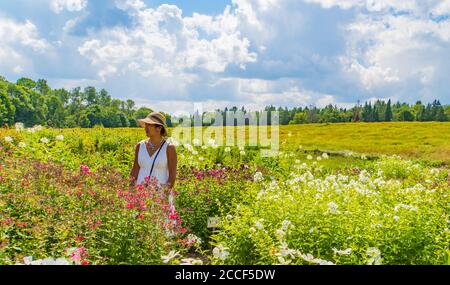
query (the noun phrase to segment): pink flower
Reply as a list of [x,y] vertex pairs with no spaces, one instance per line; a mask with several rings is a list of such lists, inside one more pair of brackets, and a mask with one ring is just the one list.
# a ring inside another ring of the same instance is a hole
[[126,208],[129,209],[133,209],[133,204],[131,203],[127,203]]
[[86,165],[82,165],[84,164],[80,165],[80,172],[81,170],[82,174],[86,175],[90,175],[93,173],[89,170],[91,169]]
[[84,240],[85,238],[86,237],[82,235],[78,235],[80,236],[77,236],[75,240],[80,242]]
[[12,219],[9,217],[8,217],[3,221],[0,223],[3,225],[11,225],[12,223]]
[[87,260],[83,260],[81,263],[81,265],[88,265],[89,263],[89,261]]
[[82,247],[80,248],[76,248],[74,252],[72,252],[71,256],[72,260],[76,262],[80,262],[80,261],[88,256],[88,253],[86,248]]

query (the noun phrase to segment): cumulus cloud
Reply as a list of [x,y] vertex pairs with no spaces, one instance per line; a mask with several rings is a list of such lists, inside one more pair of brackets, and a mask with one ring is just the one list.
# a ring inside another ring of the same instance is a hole
[[51,10],[56,13],[58,14],[65,10],[69,11],[70,12],[75,12],[80,11],[86,8],[89,1],[85,0],[51,0],[50,5]]
[[0,70],[2,70],[6,73],[12,72],[18,74],[25,70],[32,69],[32,61],[28,56],[28,54],[42,54],[50,49],[51,45],[44,39],[40,38],[37,28],[31,21],[27,20],[24,22],[18,22],[12,19],[6,18],[0,18],[0,38],[2,39],[0,42]]
[[320,4],[323,8],[327,8],[338,7],[343,9],[360,8],[364,8],[369,11],[374,12],[385,11],[389,9],[400,10],[416,10],[418,7],[416,0],[303,0],[308,3],[313,3]]
[[[99,34],[92,35],[92,39],[86,41],[79,49],[80,54],[90,60],[93,65],[99,68],[99,74],[104,79],[109,75],[119,70],[123,71],[132,70],[137,72],[142,76],[174,76],[194,70],[200,70],[217,73],[222,72],[230,65],[236,65],[243,69],[247,63],[256,61],[257,55],[249,50],[250,43],[248,39],[242,36],[235,26],[227,24],[234,22],[227,14],[218,18],[196,15],[192,17],[183,17],[182,12],[177,6],[164,4],[155,9],[146,8],[142,1],[136,0],[127,0],[125,1],[116,1],[119,8],[125,10],[133,16],[134,22],[133,27],[117,27],[113,29],[102,30]],[[200,32],[208,33],[208,37],[201,37]]]

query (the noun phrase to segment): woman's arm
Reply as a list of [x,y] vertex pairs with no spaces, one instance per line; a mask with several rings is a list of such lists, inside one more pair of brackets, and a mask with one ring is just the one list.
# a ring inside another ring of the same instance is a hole
[[134,186],[139,174],[140,167],[138,163],[138,156],[140,144],[138,142],[135,147],[135,153],[133,166],[130,175],[130,182],[131,186]]
[[167,148],[168,168],[169,171],[168,186],[170,190],[173,190],[175,183],[177,172],[177,156],[175,146],[171,144],[169,144]]

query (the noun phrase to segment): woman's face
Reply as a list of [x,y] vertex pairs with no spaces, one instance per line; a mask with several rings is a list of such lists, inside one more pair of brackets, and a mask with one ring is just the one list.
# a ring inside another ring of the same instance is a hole
[[146,134],[148,137],[152,137],[156,136],[160,134],[160,130],[158,125],[150,124],[145,124],[145,128]]

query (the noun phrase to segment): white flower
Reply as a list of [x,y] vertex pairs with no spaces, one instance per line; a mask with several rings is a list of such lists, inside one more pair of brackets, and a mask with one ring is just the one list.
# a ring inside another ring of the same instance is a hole
[[304,260],[308,262],[313,263],[315,260],[314,256],[310,254],[300,254],[300,257]]
[[327,153],[323,153],[322,156],[323,159],[328,159],[329,157]]
[[260,172],[256,172],[254,175],[254,180],[255,182],[259,182],[263,180],[264,179],[262,173]]
[[286,220],[285,219],[282,223],[282,230],[285,231],[290,227],[293,227],[292,223],[290,221]]
[[37,131],[39,131],[43,129],[43,126],[39,125],[35,125],[33,128]]
[[430,170],[430,175],[434,176],[438,176],[440,172],[439,169],[434,168]]
[[338,205],[336,203],[332,202],[331,202],[329,203],[328,204],[328,210],[329,212],[334,214],[335,213],[339,213],[338,209]]
[[198,259],[190,258],[186,258],[181,260],[183,262],[179,265],[202,265],[203,263],[203,261]]
[[192,150],[192,154],[195,155],[199,154],[198,153],[198,151],[194,150]]
[[329,261],[324,260],[320,259],[316,259],[315,258],[314,263],[321,265],[335,265],[335,264]]
[[229,147],[227,147],[223,150],[226,152],[230,152],[231,150],[231,148]]
[[189,144],[184,144],[184,146],[188,151],[192,151],[193,149],[193,147]]
[[240,155],[245,155],[246,153],[246,152],[242,150],[241,152],[240,150]]
[[63,141],[64,141],[64,136],[62,135],[57,135],[56,138],[56,140]]
[[213,251],[213,255],[217,258],[221,260],[226,260],[229,255],[228,248],[223,246],[224,245],[220,244],[214,248]]
[[314,158],[310,155],[308,155],[307,158],[307,160],[312,160]]
[[351,254],[352,250],[352,248],[348,248],[344,250],[338,250],[335,248],[331,249],[333,250],[334,254],[343,255],[347,255]]
[[45,144],[49,142],[49,139],[45,137],[42,137],[40,140],[40,142],[45,143]]
[[30,265],[33,260],[33,257],[32,256],[28,256],[23,258],[25,266],[26,265]]
[[15,124],[15,128],[17,132],[20,132],[24,130],[24,124],[20,122],[18,122]]
[[22,142],[19,142],[18,147],[22,148],[26,147],[26,143]]
[[367,254],[369,257],[369,258],[366,263],[368,265],[380,265],[381,263],[381,253],[379,249],[375,247],[368,248],[367,253]]
[[281,230],[282,229],[277,229],[275,233],[276,236],[278,240],[283,240],[285,236],[285,231]]
[[244,149],[244,146],[239,146],[239,148],[237,148],[241,151],[244,151],[245,147]]
[[265,227],[264,226],[262,223],[262,219],[261,219],[257,221],[255,221],[255,225],[257,229],[258,228],[260,230],[261,230]]
[[202,242],[201,238],[193,234],[189,234],[187,237],[188,242],[191,243],[198,245],[200,245]]
[[317,161],[321,161],[322,159],[321,155],[320,157],[319,155],[317,158]]
[[173,250],[171,251],[166,255],[161,256],[161,257],[163,261],[163,263],[168,263],[172,260],[178,257],[180,257],[180,255],[178,251],[175,251]]
[[280,264],[281,265],[289,265],[291,262],[291,260],[287,259],[286,260],[283,256],[279,256],[277,257]]
[[5,136],[7,137],[4,137],[4,140],[7,142],[11,143],[15,140],[11,137],[9,136]]
[[197,159],[200,161],[204,161],[204,158],[205,157],[201,156]]
[[209,146],[203,145],[200,147],[204,150],[206,150],[208,147]]
[[400,217],[399,216],[395,216],[393,217],[395,221],[398,221]]
[[199,139],[193,139],[192,143],[194,144],[192,145],[200,145],[201,143]]

